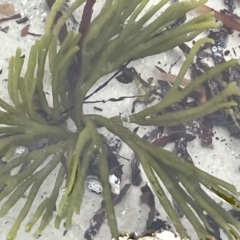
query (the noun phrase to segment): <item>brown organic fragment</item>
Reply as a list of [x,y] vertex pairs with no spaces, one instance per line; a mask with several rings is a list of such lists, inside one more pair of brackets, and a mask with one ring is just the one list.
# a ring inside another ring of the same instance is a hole
[[225,26],[240,32],[240,23],[233,18],[229,16],[227,16],[205,5],[202,5],[197,8],[197,10],[201,13],[205,13],[213,11],[214,13],[214,17],[217,19],[222,21]]
[[151,225],[154,219],[156,211],[154,196],[151,190],[148,185],[145,185],[145,186],[141,188],[142,194],[140,197],[141,203],[147,204],[149,206],[150,210],[148,216],[147,222],[146,224],[147,228]]
[[[106,218],[105,213],[104,207],[101,207],[90,220],[90,227],[86,230],[84,234],[84,238],[88,240],[93,240],[98,233],[100,229]],[[132,184],[125,184],[125,185],[121,190],[120,194],[114,197],[114,206],[118,204],[126,194],[126,193],[131,185]]]
[[199,133],[199,138],[201,141],[202,146],[205,147],[211,148],[213,149],[214,147],[212,143],[212,139],[213,125],[209,123],[206,122],[208,121],[202,121],[204,122],[200,125],[201,127]]
[[197,97],[197,102],[199,105],[205,103],[207,99],[205,87],[203,86],[199,86],[198,88],[193,91],[196,93]]
[[172,142],[174,142],[176,136],[174,135],[166,135],[168,136],[163,136],[159,138],[158,138],[152,142],[153,145],[158,147],[161,148],[165,147],[166,145]]
[[0,4],[0,13],[1,15],[5,15],[10,16],[8,15],[13,15],[15,10],[14,7],[14,5],[12,4],[7,3],[5,4]]
[[43,34],[39,34],[33,33],[28,31],[28,35],[31,35],[37,37],[41,37],[42,35]]
[[[194,92],[197,96],[197,100],[198,104],[201,104],[205,102],[206,101],[206,97],[205,88],[202,86],[197,86],[194,90]],[[173,84],[175,81],[177,76],[173,75],[174,74],[166,73],[162,72],[158,66],[154,66],[159,70],[158,77],[159,77],[161,81],[165,81],[169,82]],[[191,80],[184,78],[181,82],[180,86],[185,87],[191,83]]]
[[93,11],[93,7],[96,1],[97,0],[88,0],[84,8],[82,18],[79,27],[79,31],[82,35],[82,37],[79,44],[79,47],[81,47],[82,40],[86,35],[88,31],[92,16]]
[[220,10],[221,13],[227,16],[231,17],[237,21],[240,21],[240,16],[239,16],[236,14],[231,12],[226,9],[224,9]]
[[29,24],[25,26],[24,26],[21,31],[21,36],[24,37],[27,35],[28,35],[28,30],[30,26],[30,24]]
[[[58,36],[60,43],[62,43],[67,35],[68,33],[66,24],[64,24],[61,29],[59,33],[59,36]],[[55,1],[56,0],[46,0],[48,7],[51,9]],[[62,14],[59,10],[59,13],[58,11],[54,20],[54,23],[56,23],[59,18],[62,17]]]
[[191,157],[189,153],[188,154],[187,145],[187,139],[183,137],[176,139],[175,144],[175,146],[173,152],[175,152],[177,156],[182,158],[187,161],[193,164],[192,158]]
[[[159,71],[158,76],[162,81],[167,81],[171,83],[174,83],[176,79],[176,76],[168,73],[164,73]],[[186,87],[191,81],[188,79],[183,79],[180,85],[184,87]]]
[[131,181],[133,186],[138,186],[140,185],[142,181],[141,172],[139,168],[139,162],[135,156],[131,163]]
[[106,216],[105,218],[105,212],[103,212],[99,214],[95,214],[91,220],[90,221],[90,227],[86,230],[84,234],[84,238],[87,240],[93,240],[95,236],[96,236],[100,229],[102,225],[105,220]]
[[82,18],[79,25],[79,33],[81,33],[81,37],[79,43],[78,41],[78,45],[80,49],[76,55],[78,64],[79,64],[79,68],[81,71],[82,59],[82,47],[83,41],[85,37],[87,34],[91,21],[93,11],[93,7],[96,1],[97,0],[87,0],[83,10]]
[[16,14],[10,17],[2,18],[0,19],[0,23],[11,20],[21,18],[21,14],[17,13],[19,14]]
[[168,135],[155,138],[151,143],[155,146],[162,148],[164,148],[167,144],[175,142],[175,146],[176,154],[180,154],[181,156],[182,157],[191,162],[191,158],[188,153],[187,150],[187,142],[191,141],[197,137],[201,140],[202,146],[205,147],[213,148],[212,141],[212,129],[213,125],[209,123],[209,119],[206,123],[204,119],[203,122],[199,121],[201,122],[194,121],[187,124],[182,124],[172,127],[167,128],[168,132]]

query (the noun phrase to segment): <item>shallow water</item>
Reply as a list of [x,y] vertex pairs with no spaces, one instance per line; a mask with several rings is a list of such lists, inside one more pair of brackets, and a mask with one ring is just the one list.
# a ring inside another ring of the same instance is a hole
[[[240,149],[239,148],[239,139],[232,137],[227,129],[222,126],[224,119],[216,123],[208,136],[212,138],[212,143],[202,148],[201,138],[198,131],[191,129],[188,135],[193,135],[195,139],[187,143],[187,151],[192,160],[194,165],[207,172],[236,186],[238,192],[240,191],[239,186],[240,177],[239,170]],[[8,66],[8,60],[14,54],[17,47],[22,48],[22,53],[27,57],[31,46],[38,37],[30,35],[23,37],[20,36],[21,29],[27,24],[30,23],[29,31],[36,34],[42,34],[44,30],[44,19],[48,11],[44,0],[18,0],[12,2],[15,8],[15,12],[20,12],[24,16],[28,16],[29,22],[22,24],[18,24],[13,20],[1,23],[0,28],[10,27],[7,33],[0,31],[0,67],[1,71],[0,78],[1,84],[0,95],[5,101],[10,102],[7,90]],[[117,115],[127,116],[131,113],[134,100],[133,96],[138,95],[138,89],[133,81],[124,85],[115,78],[105,87],[88,99],[89,103],[84,105],[84,112],[97,114],[109,117]],[[147,204],[141,203],[141,189],[148,181],[145,175],[142,174],[143,181],[140,186],[131,186],[122,200],[115,208],[118,221],[118,227],[121,232],[138,232],[140,235],[145,229],[149,211]],[[90,225],[90,220],[101,206],[101,194],[90,191],[86,187],[86,191],[83,200],[80,216],[75,214],[72,223],[72,229],[66,232],[62,224],[59,230],[55,230],[53,220],[42,234],[41,239],[47,240],[50,239],[67,239],[71,240],[82,239],[84,234]],[[162,54],[131,62],[127,67],[134,67],[144,80],[152,77],[157,83],[159,71],[155,66],[161,67],[167,72],[171,69],[171,74],[176,75],[184,59],[184,54],[178,49],[174,49]],[[123,188],[125,184],[131,183],[131,165],[128,160],[133,158],[133,152],[123,143],[118,153],[119,162],[123,165],[123,174],[121,180],[121,187]],[[18,210],[22,207],[25,202],[25,198],[21,198],[19,202],[8,212],[6,216],[0,219],[0,239],[5,239],[6,235],[18,213]],[[32,209],[36,209],[40,202],[51,193],[58,169],[54,169],[46,180],[46,183],[41,187],[38,195]],[[231,58],[239,58],[239,41],[238,32],[229,35],[224,51],[230,51],[225,57],[226,61]],[[97,240],[110,239],[110,233],[105,220],[102,226],[99,233],[94,239]],[[171,225],[162,207],[155,196],[156,211],[160,214],[154,217],[163,220]],[[27,238],[34,239],[31,234],[25,232],[22,226],[18,233],[17,240]],[[217,10],[224,8],[219,0],[209,0],[208,5]],[[197,239],[188,221],[184,216],[181,220],[185,225],[193,239]],[[140,127],[136,132],[142,137],[153,128]],[[173,133],[173,139],[164,147],[170,151],[174,150],[174,143],[176,140]],[[99,11],[103,1],[98,0],[94,8],[95,14]],[[213,196],[214,199],[228,210],[231,210],[230,206],[224,203],[220,202],[219,198]],[[144,104],[138,103],[134,111],[139,111],[145,108]],[[98,81],[96,88],[112,75],[110,74]],[[24,221],[24,225],[28,222],[34,211],[29,214]],[[124,96],[124,100],[118,101],[110,101],[111,98],[118,99]],[[47,69],[46,71],[45,81],[51,77]],[[45,87],[45,92],[50,92],[51,88],[49,84]],[[158,3],[158,0],[150,0],[148,4]],[[239,4],[235,12],[240,15],[240,7]],[[80,9],[75,16],[77,20],[81,13]],[[132,130],[136,129],[136,125],[132,125],[128,127]],[[51,96],[47,94],[50,105],[52,104]],[[60,196],[65,193],[62,186]],[[0,0],[0,5],[8,1]],[[74,128],[69,121],[69,128]],[[228,239],[221,234],[221,239]],[[195,13],[190,13],[190,19]],[[184,151],[184,147],[177,149]],[[109,133],[103,132],[109,137]],[[182,144],[181,140],[177,143]],[[161,133],[160,130],[157,135]],[[95,102],[101,100],[101,102]]]

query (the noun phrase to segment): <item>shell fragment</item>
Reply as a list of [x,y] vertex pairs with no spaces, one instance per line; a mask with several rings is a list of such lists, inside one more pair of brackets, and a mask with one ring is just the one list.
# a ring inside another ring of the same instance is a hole
[[87,188],[91,191],[96,193],[99,194],[101,193],[103,189],[101,183],[98,179],[97,177],[92,176],[88,176],[86,186],[87,184]]

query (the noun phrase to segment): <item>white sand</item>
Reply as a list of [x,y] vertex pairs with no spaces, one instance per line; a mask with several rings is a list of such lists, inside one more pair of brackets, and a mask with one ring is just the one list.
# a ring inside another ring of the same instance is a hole
[[[220,140],[226,138],[226,142],[221,142],[213,138],[214,149],[202,148],[198,139],[190,143],[188,148],[196,166],[210,173],[235,185],[240,192],[240,176],[239,172],[240,158],[239,140],[230,137],[227,131],[218,127],[213,130],[217,133],[215,134]],[[0,91],[0,95],[5,101],[9,101],[7,90],[7,82],[8,68],[8,59],[14,54],[17,47],[20,47],[27,58],[30,48],[37,38],[32,36],[20,37],[21,29],[27,24],[18,24],[13,20],[0,24],[2,28],[9,26],[8,34],[0,31],[0,68],[2,72],[0,79],[1,86]],[[146,205],[140,205],[139,197],[141,188],[131,187],[127,195],[123,200],[116,208],[116,212],[120,231],[129,232],[135,231],[140,233],[144,230],[148,209]],[[40,239],[47,240],[82,240],[84,231],[89,227],[89,219],[99,207],[101,197],[93,193],[87,191],[87,195],[83,199],[82,211],[80,216],[74,216],[72,224],[72,230],[67,232],[66,236],[63,236],[64,228],[56,230],[53,225],[53,220],[42,235]],[[44,0],[13,0],[9,2],[14,4],[16,12],[20,12],[24,16],[28,16],[30,25],[29,31],[38,34],[43,34],[43,20],[47,14],[48,10]],[[155,66],[159,60],[162,62],[162,66],[167,63],[166,70],[171,66],[169,65],[178,59],[180,52],[176,50],[172,50],[160,55],[137,61],[131,64],[141,72],[143,78],[153,77],[157,79],[157,73]],[[114,80],[105,88],[91,99],[107,99],[111,97],[129,96],[134,94],[136,90],[134,84],[123,85]],[[95,106],[100,107],[104,109],[102,114],[106,116],[112,116],[121,113],[130,113],[129,106],[132,102],[132,99],[121,102],[109,102],[105,104],[95,104]],[[0,219],[0,240],[4,240],[6,235],[25,200],[21,199],[11,211],[5,217]],[[46,196],[51,190],[52,182],[56,176],[54,171],[47,180],[47,184],[42,187],[39,195],[33,206],[35,210],[41,200],[41,195]],[[239,39],[235,32],[234,35],[229,37],[229,44],[227,48],[232,52],[230,56],[234,56],[232,49],[234,47],[239,55],[238,46]],[[106,240],[110,239],[110,235],[108,227],[105,223],[101,229],[100,234],[94,239],[99,240]],[[34,239],[31,234],[25,233],[23,225],[18,233],[17,240],[28,239]],[[219,0],[209,0],[208,5],[218,9],[223,8]],[[165,219],[165,215],[162,210],[162,207],[157,204],[157,208],[161,214],[161,218]],[[125,157],[131,155],[131,151],[125,148],[122,151]],[[92,112],[94,107],[88,104],[85,108],[85,112]],[[125,182],[130,182],[130,175],[128,171],[124,175]],[[172,73],[177,73],[181,61],[172,69]],[[95,9],[99,10],[103,0],[98,0]],[[183,219],[187,227],[192,231],[186,219]],[[159,0],[150,0],[149,3],[155,3]],[[8,2],[4,0],[0,0],[0,4]],[[28,222],[29,216],[25,219],[24,223]],[[194,240],[197,239],[195,235],[191,233]],[[240,7],[237,12],[240,13]],[[144,127],[141,132],[144,132]]]

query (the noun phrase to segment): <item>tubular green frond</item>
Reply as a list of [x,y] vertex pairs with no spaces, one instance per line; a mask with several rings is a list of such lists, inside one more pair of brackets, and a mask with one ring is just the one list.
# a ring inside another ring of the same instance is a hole
[[[125,143],[129,145],[138,156],[140,161],[148,178],[149,176],[149,171],[154,170],[172,196],[179,205],[181,209],[190,221],[200,238],[206,236],[208,232],[203,228],[211,229],[208,224],[203,213],[205,211],[214,218],[218,217],[218,223],[223,229],[230,239],[235,235],[239,238],[240,236],[231,226],[231,225],[240,230],[240,224],[235,219],[208,196],[202,189],[199,183],[200,183],[207,187],[216,194],[216,188],[219,191],[217,195],[225,201],[227,196],[231,197],[231,203],[234,207],[239,208],[239,201],[237,198],[237,193],[235,187],[229,184],[198,169],[194,166],[171,153],[163,149],[158,148],[152,145],[145,140],[138,137],[127,129],[104,118],[99,116],[91,117],[98,125],[105,127],[122,139]],[[172,213],[170,216],[171,207],[167,204],[162,204],[171,219],[172,222],[181,235],[182,238],[187,236],[185,231]],[[153,176],[149,179],[152,186],[155,191],[159,190],[156,186],[156,180],[159,181]],[[188,203],[196,213],[200,213],[199,217],[202,221],[204,225],[195,217],[195,213],[185,204]],[[185,190],[178,184],[178,180],[187,189],[188,194],[184,193]],[[159,192],[156,193],[161,203],[161,199],[159,196]],[[232,194],[227,194],[226,190]],[[184,179],[188,177],[188,181]],[[151,179],[155,179],[154,183]],[[190,194],[191,198],[187,195]],[[164,193],[160,195],[162,197]]]
[[107,215],[108,225],[109,225],[112,237],[116,238],[119,234],[117,224],[114,208],[112,197],[112,194],[109,182],[109,169],[107,161],[107,157],[106,153],[105,148],[101,139],[91,120],[86,121],[90,123],[91,131],[92,135],[93,133],[93,140],[96,145],[98,149],[100,165],[99,168],[100,175],[100,179],[104,187],[103,186],[103,191],[104,207]]
[[[85,177],[92,159],[97,159],[99,163],[99,174],[103,189],[103,206],[112,236],[118,237],[118,229],[109,177],[108,157],[105,144],[97,129],[103,127],[120,138],[134,151],[156,195],[181,237],[187,237],[187,233],[167,196],[166,188],[193,226],[200,239],[207,238],[207,230],[212,231],[206,219],[205,212],[211,216],[221,227],[229,239],[239,239],[240,224],[204,192],[202,185],[238,210],[240,203],[234,186],[203,171],[166,150],[154,146],[123,126],[123,122],[134,123],[146,126],[173,126],[191,121],[221,109],[231,112],[237,103],[232,96],[240,96],[240,91],[234,82],[229,83],[221,82],[222,92],[200,105],[179,111],[162,113],[167,108],[188,96],[195,88],[214,76],[236,65],[237,60],[230,60],[210,69],[198,77],[182,90],[178,89],[201,44],[212,43],[211,39],[205,38],[196,42],[189,53],[172,87],[162,100],[151,106],[126,118],[114,117],[110,119],[96,115],[86,115],[83,110],[84,98],[99,78],[119,68],[128,61],[164,52],[192,39],[206,29],[218,26],[211,13],[203,14],[175,28],[170,27],[177,19],[207,1],[185,2],[173,4],[166,8],[167,0],[163,0],[146,10],[148,0],[106,0],[98,16],[90,22],[85,36],[70,30],[61,45],[57,47],[57,38],[61,28],[72,13],[83,4],[86,0],[75,0],[55,23],[55,16],[66,1],[56,0],[47,19],[45,26],[45,34],[32,47],[29,55],[26,73],[21,73],[24,60],[21,56],[21,50],[17,48],[15,56],[9,60],[8,94],[12,102],[10,105],[0,98],[0,123],[7,126],[0,126],[0,155],[5,164],[0,167],[0,217],[4,217],[23,195],[27,193],[27,198],[7,236],[8,240],[14,240],[23,220],[28,216],[40,188],[51,171],[57,171],[57,176],[51,193],[41,202],[24,228],[29,232],[35,224],[40,221],[34,236],[39,236],[52,220],[56,202],[59,201],[54,225],[56,229],[64,219],[66,229],[71,229],[73,213],[80,213],[81,205],[85,190]],[[47,58],[50,66],[53,108],[49,105],[44,90],[44,74]],[[68,80],[68,72],[73,62],[79,69],[75,74],[74,83]],[[25,155],[15,157],[16,148],[23,145],[31,150]],[[65,121],[71,119],[75,124],[76,130],[68,129]],[[60,189],[64,186],[65,191],[59,196]],[[27,169],[22,169],[22,164],[27,164]],[[160,17],[152,18],[157,12]],[[77,62],[80,54],[81,63]],[[47,143],[41,144],[47,138]]]
[[9,232],[7,238],[8,240],[15,239],[18,230],[22,222],[25,218],[29,211],[38,191],[40,187],[45,179],[57,165],[59,162],[59,154],[60,156],[59,152],[50,162],[47,166],[33,175],[27,180],[15,191],[13,193],[2,207],[0,211],[0,216],[2,216],[13,206],[11,205],[16,203],[16,202],[22,195],[27,189],[30,185],[32,185],[31,189],[28,195],[27,200],[25,204],[19,214],[17,218]]

